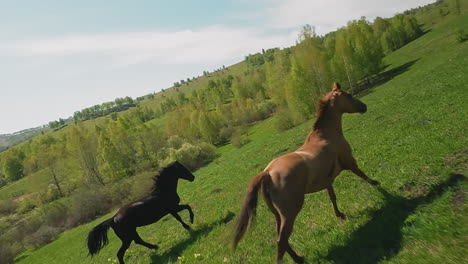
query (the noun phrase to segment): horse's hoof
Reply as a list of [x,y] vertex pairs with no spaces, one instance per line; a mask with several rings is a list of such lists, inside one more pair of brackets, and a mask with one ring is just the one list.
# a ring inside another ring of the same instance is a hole
[[305,263],[305,258],[302,256],[296,256],[296,258],[294,260],[296,263],[301,264]]
[[346,220],[347,217],[346,216],[344,213],[340,213],[336,215],[336,216],[342,220]]
[[158,250],[159,248],[159,246],[155,245],[154,244],[151,248],[151,249]]
[[375,180],[371,180],[369,183],[372,185],[376,186],[380,185],[380,182]]

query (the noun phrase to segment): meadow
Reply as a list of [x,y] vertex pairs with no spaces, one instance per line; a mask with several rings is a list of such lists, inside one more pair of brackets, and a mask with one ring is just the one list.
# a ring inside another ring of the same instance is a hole
[[[466,103],[468,96],[468,41],[457,42],[457,29],[468,28],[468,15],[449,19],[428,29],[426,34],[387,56],[384,61],[388,65],[379,84],[362,92],[359,97],[369,107],[366,114],[344,115],[343,130],[354,151],[354,155],[363,171],[371,177],[381,182],[381,188],[372,187],[351,173],[343,172],[334,183],[338,205],[348,218],[344,221],[336,218],[326,192],[308,195],[290,240],[297,252],[305,256],[308,263],[463,263],[467,260],[468,222],[466,200],[467,147],[468,107]],[[274,263],[276,245],[274,217],[267,209],[263,201],[259,202],[257,220],[235,253],[231,250],[232,231],[250,179],[263,169],[272,158],[294,150],[301,145],[310,130],[313,119],[281,133],[274,128],[275,116],[264,121],[254,124],[248,130],[249,143],[239,148],[227,144],[218,148],[219,158],[195,172],[196,180],[192,183],[180,181],[179,192],[182,202],[190,204],[195,212],[194,232],[186,232],[174,218],[167,217],[155,224],[139,229],[140,234],[145,241],[158,244],[160,248],[156,252],[133,243],[126,255],[127,263]],[[98,219],[63,233],[54,241],[38,249],[26,251],[16,258],[16,263],[115,263],[120,242],[110,230],[110,244],[92,259],[86,255],[85,238],[91,228],[111,216],[113,212]],[[182,219],[188,219],[188,213],[182,212]],[[285,263],[293,263],[289,257],[285,257]]]

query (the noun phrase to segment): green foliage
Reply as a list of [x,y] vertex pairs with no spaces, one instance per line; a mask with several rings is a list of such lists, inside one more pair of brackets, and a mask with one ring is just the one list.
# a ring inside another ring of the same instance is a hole
[[10,200],[0,200],[0,216],[4,215],[8,215],[14,213],[16,210],[18,206],[18,204],[16,201]]
[[279,131],[284,131],[294,127],[294,121],[293,114],[287,109],[281,109],[276,113],[274,121],[274,127]]
[[0,188],[6,185],[7,185],[8,182],[7,179],[6,179],[0,175]]
[[23,177],[24,176],[23,171],[24,167],[23,166],[24,153],[18,149],[14,148],[15,149],[11,149],[5,153],[2,157],[2,162],[1,166],[2,166],[3,173],[8,180],[11,181],[15,181]]
[[104,185],[103,179],[99,171],[98,163],[97,159],[98,155],[98,141],[96,135],[80,127],[76,126],[72,126],[67,132],[67,147],[70,152],[75,156],[79,163],[84,176],[87,182],[92,183],[98,183]]
[[179,149],[170,149],[169,151],[168,160],[174,161],[175,160],[179,161],[191,170],[195,170],[205,165],[211,161],[216,157],[216,149],[213,145],[206,143],[202,142],[197,144],[184,143]]
[[[134,175],[136,163],[136,152],[133,145],[127,130],[123,128],[126,125],[119,126],[117,122],[110,122],[106,128],[100,133],[98,142],[99,146],[98,151],[102,160],[104,163],[103,173],[107,175],[113,181],[125,176]],[[122,120],[120,117],[118,121]]]
[[231,143],[234,147],[239,148],[246,144],[250,142],[250,140],[248,136],[248,131],[247,133],[246,129],[241,128],[237,128],[232,135],[231,139]]
[[71,197],[71,205],[68,211],[67,223],[65,224],[69,227],[73,227],[87,222],[107,212],[111,205],[111,199],[105,195],[102,191],[95,187],[90,186],[77,190]]
[[[84,109],[80,111],[76,111],[73,116],[75,123],[85,120],[94,119],[116,112],[123,111],[136,106],[136,101],[139,100],[134,100],[130,97],[126,96],[128,97],[122,98],[117,98],[112,102],[107,102]],[[147,99],[152,98],[152,95],[146,95]]]
[[458,30],[456,38],[459,43],[460,43],[464,42],[468,40],[468,33],[463,29],[459,29],[461,30]]
[[53,241],[54,237],[60,233],[61,231],[59,228],[55,227],[51,227],[47,225],[41,225],[38,230],[29,236],[25,238],[24,242],[28,247],[37,248],[52,241]]
[[19,213],[23,214],[28,212],[40,205],[40,200],[33,196],[32,197],[28,197],[24,199],[22,199],[19,203],[19,205],[16,210]]

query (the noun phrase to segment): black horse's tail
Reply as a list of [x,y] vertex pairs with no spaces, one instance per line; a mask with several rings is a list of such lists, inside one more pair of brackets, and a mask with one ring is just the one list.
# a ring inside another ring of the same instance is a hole
[[93,256],[94,255],[98,253],[102,248],[108,244],[108,240],[107,233],[113,218],[110,218],[93,228],[89,233],[87,239],[87,244],[89,252],[89,255]]

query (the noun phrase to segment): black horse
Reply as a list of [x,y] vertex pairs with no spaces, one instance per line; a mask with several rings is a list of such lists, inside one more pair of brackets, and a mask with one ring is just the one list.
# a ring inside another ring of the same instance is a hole
[[133,240],[136,243],[147,247],[151,249],[158,249],[157,245],[151,244],[143,241],[136,231],[137,227],[148,225],[153,223],[159,220],[166,215],[170,214],[181,223],[185,229],[190,230],[190,228],[181,218],[177,213],[183,210],[188,210],[190,214],[190,222],[193,223],[194,215],[190,205],[179,205],[180,199],[177,193],[177,187],[178,179],[181,178],[192,182],[194,179],[194,175],[180,163],[176,161],[161,170],[159,176],[155,176],[154,181],[154,188],[149,196],[120,208],[114,216],[93,228],[89,233],[87,239],[87,244],[90,256],[98,253],[104,246],[108,244],[107,232],[110,226],[123,243],[117,254],[120,264],[124,264],[124,255]]

